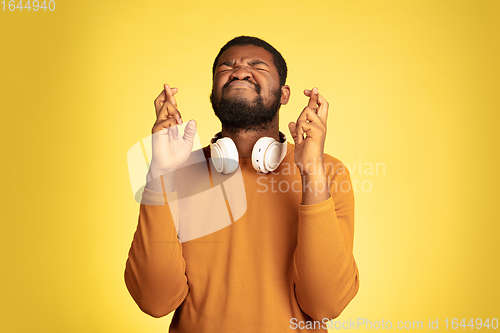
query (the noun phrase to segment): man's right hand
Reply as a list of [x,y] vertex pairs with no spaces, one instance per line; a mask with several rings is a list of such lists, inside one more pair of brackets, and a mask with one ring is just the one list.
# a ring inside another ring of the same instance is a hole
[[196,123],[193,119],[189,121],[184,130],[184,135],[181,139],[178,134],[178,130],[177,125],[182,124],[181,115],[177,108],[177,104],[174,95],[178,92],[178,88],[171,88],[165,83],[164,89],[154,101],[157,119],[152,129],[152,159],[149,172],[150,179],[158,177],[167,173],[171,174],[187,160],[192,150],[194,137],[196,133]]

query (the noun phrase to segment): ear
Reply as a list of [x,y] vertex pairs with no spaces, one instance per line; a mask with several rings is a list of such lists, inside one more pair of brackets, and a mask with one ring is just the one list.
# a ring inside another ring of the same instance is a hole
[[285,105],[288,103],[290,96],[290,87],[287,85],[283,85],[281,88],[281,97],[280,101],[281,105]]

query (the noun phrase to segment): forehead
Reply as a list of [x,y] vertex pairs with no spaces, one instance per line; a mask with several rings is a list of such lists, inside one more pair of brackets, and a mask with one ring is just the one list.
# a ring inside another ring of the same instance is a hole
[[265,62],[274,69],[274,59],[272,54],[263,48],[258,46],[252,45],[239,45],[237,46],[232,46],[222,53],[218,61],[217,65],[226,61],[232,61],[257,60],[261,60]]

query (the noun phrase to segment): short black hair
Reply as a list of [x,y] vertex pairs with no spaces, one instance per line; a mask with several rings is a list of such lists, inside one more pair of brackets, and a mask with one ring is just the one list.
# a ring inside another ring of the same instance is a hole
[[281,86],[285,85],[286,80],[287,76],[287,66],[285,61],[280,52],[278,51],[271,45],[265,41],[256,37],[248,36],[240,36],[234,38],[225,44],[220,50],[214,61],[212,72],[214,76],[218,60],[224,51],[233,46],[237,46],[252,45],[264,48],[266,50],[273,55],[274,63],[279,75],[280,85]]

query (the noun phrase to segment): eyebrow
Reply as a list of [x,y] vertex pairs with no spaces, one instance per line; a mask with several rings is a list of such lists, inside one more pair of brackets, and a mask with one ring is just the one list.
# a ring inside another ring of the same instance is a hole
[[[253,66],[257,65],[262,64],[270,68],[270,66],[265,62],[261,60],[259,60],[255,59],[257,60],[252,60],[248,63],[252,66]],[[224,65],[229,67],[234,65],[235,61],[233,60],[228,60],[218,65],[217,68]]]

